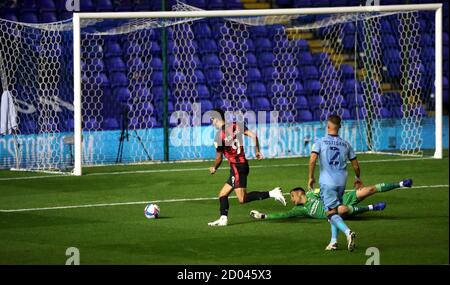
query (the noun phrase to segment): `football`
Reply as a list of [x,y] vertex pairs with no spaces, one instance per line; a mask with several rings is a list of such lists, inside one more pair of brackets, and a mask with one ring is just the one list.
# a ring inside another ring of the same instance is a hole
[[149,219],[153,219],[158,218],[160,213],[160,209],[158,205],[150,203],[145,207],[144,212],[145,217]]

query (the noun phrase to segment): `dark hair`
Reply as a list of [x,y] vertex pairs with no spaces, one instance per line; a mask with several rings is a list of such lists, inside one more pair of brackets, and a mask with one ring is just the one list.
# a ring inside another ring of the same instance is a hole
[[301,187],[297,187],[292,189],[291,188],[290,193],[292,192],[301,191],[305,194],[307,192]]
[[225,115],[223,110],[219,108],[216,108],[211,110],[211,114],[210,118],[211,120],[215,118],[220,120],[225,121]]
[[332,115],[328,117],[328,121],[339,127],[341,126],[341,118],[337,115]]

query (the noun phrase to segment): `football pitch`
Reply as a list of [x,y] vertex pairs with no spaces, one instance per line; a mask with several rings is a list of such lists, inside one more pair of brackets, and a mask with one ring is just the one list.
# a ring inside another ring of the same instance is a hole
[[[349,219],[347,223],[357,234],[357,247],[352,253],[344,249],[346,242],[342,232],[339,238],[341,249],[334,252],[323,251],[330,237],[330,227],[327,221],[301,218],[265,221],[253,220],[248,214],[253,208],[263,212],[287,211],[292,205],[289,200],[287,208],[271,199],[240,205],[235,197],[230,199],[229,223],[228,227],[212,228],[206,225],[219,217],[218,192],[228,177],[229,167],[226,161],[214,176],[207,171],[212,162],[177,163],[85,168],[83,177],[77,177],[21,172],[0,171],[0,264],[66,264],[66,251],[70,246],[79,249],[80,264],[175,264],[179,265],[230,264],[278,265],[289,264],[349,264],[364,265],[369,257],[365,251],[373,246],[379,250],[381,264],[449,264],[449,169],[448,150],[442,160],[363,154],[359,154],[364,185],[386,182],[396,182],[408,177],[415,181],[412,189],[399,189],[369,197],[363,204],[384,201],[388,204],[383,212],[369,212]],[[288,201],[289,190],[296,186],[306,187],[308,158],[292,158],[255,161],[250,161],[250,174],[248,180],[248,192],[255,190],[264,191],[281,185]],[[155,202],[161,207],[161,218],[152,220],[145,219],[143,211],[147,202]],[[346,189],[352,189],[351,178]],[[349,177],[353,177],[350,166]]]

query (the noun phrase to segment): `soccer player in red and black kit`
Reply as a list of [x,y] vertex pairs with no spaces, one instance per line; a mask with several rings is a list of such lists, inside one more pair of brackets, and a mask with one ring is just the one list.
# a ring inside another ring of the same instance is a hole
[[258,138],[256,134],[246,128],[243,123],[239,124],[235,122],[226,124],[223,110],[217,109],[213,109],[211,117],[211,123],[219,130],[216,135],[214,143],[216,148],[216,158],[214,166],[210,167],[210,173],[214,174],[222,163],[223,155],[227,158],[230,166],[230,175],[227,181],[219,193],[220,209],[220,218],[213,222],[208,223],[209,226],[226,226],[228,222],[227,216],[229,207],[228,196],[234,190],[238,199],[241,204],[250,202],[256,200],[262,200],[270,197],[286,206],[286,202],[279,186],[271,191],[261,192],[256,191],[248,193],[246,192],[247,184],[247,177],[249,173],[249,167],[248,162],[245,156],[243,144],[244,140],[244,135],[252,138],[256,146],[256,158],[260,161],[263,157],[260,151]]

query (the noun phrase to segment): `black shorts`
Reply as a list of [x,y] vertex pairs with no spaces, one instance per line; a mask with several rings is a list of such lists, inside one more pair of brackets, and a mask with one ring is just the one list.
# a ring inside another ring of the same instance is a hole
[[242,164],[231,164],[230,167],[230,175],[226,183],[230,185],[234,188],[247,188],[247,177],[249,174],[249,165],[246,163]]

